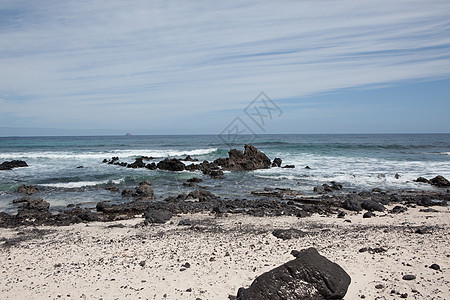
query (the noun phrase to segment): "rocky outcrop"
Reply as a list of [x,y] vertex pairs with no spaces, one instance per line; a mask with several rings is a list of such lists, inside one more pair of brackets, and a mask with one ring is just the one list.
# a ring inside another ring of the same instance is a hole
[[18,187],[17,192],[19,193],[23,193],[29,195],[35,194],[35,193],[39,192],[39,189],[37,187],[33,186],[22,185]]
[[275,158],[273,161],[271,166],[274,167],[281,167],[282,161],[280,158]]
[[437,176],[433,178],[429,181],[430,183],[431,184],[438,187],[450,187],[450,183],[447,179],[440,175]]
[[17,160],[14,160],[10,161],[6,161],[1,164],[0,165],[0,170],[11,170],[15,168],[24,167],[28,167],[27,163],[25,161]]
[[238,171],[252,170],[269,168],[271,164],[271,160],[267,156],[252,145],[244,145],[244,152],[240,151],[242,150],[233,149],[229,151],[229,158],[224,158],[218,159],[214,161],[225,170]]
[[149,199],[147,200],[153,199],[154,193],[153,189],[152,188],[151,182],[147,180],[143,180],[139,185],[134,191],[130,189],[124,189],[122,192],[122,196],[127,197],[139,197]]
[[350,276],[337,264],[320,255],[315,248],[309,248],[299,252],[295,250],[296,259],[288,262],[272,270],[261,275],[254,280],[250,287],[246,289],[240,288],[237,295],[237,300],[272,300],[317,299],[340,299],[344,297],[346,293],[351,280]]
[[314,187],[313,191],[316,193],[321,194],[331,192],[342,189],[342,184],[338,183],[334,181],[332,181],[331,180],[330,185],[326,184],[319,185],[315,187]]
[[183,162],[176,158],[170,159],[167,158],[162,161],[161,161],[156,165],[158,169],[172,171],[181,171],[185,170],[185,166]]

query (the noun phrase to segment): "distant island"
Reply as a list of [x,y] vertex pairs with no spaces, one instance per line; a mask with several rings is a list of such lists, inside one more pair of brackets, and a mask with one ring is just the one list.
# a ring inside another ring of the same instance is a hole
[[128,132],[128,134],[127,132],[125,136],[132,136],[132,134]]

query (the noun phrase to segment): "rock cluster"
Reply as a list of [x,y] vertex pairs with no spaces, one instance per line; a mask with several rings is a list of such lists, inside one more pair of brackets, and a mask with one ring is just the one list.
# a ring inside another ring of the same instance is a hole
[[6,161],[0,164],[0,170],[11,170],[15,168],[24,167],[28,167],[28,165],[25,161],[17,160],[13,160],[11,161]]

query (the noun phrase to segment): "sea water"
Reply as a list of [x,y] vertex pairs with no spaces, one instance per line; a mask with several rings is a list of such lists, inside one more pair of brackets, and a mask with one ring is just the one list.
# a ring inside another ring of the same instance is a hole
[[[295,165],[295,169],[273,168],[248,172],[225,172],[224,179],[213,179],[199,172],[172,172],[160,170],[134,169],[101,163],[103,159],[118,156],[121,161],[130,163],[140,156],[155,157],[155,163],[167,157],[183,158],[188,155],[201,161],[206,160],[211,161],[220,157],[227,157],[230,148],[243,149],[243,145],[229,145],[217,135],[148,136],[48,137],[0,137],[0,162],[11,160],[25,160],[29,167],[0,172],[0,211],[14,212],[18,207],[11,202],[21,196],[15,192],[21,184],[37,186],[41,191],[35,196],[43,198],[55,208],[62,208],[70,204],[80,204],[87,207],[94,207],[97,202],[108,201],[115,203],[126,201],[119,193],[104,189],[115,184],[121,189],[134,187],[144,179],[151,180],[157,200],[189,191],[195,188],[183,186],[185,180],[195,176],[203,179],[201,186],[226,199],[253,198],[251,191],[268,188],[291,188],[311,195],[314,186],[332,181],[340,182],[346,191],[369,190],[373,188],[432,190],[436,188],[426,184],[412,182],[419,176],[430,178],[440,174],[450,180],[450,134],[350,134],[346,135],[263,135],[248,137],[248,141],[272,159],[279,157],[283,160],[283,165]],[[246,141],[245,135],[240,141]]]

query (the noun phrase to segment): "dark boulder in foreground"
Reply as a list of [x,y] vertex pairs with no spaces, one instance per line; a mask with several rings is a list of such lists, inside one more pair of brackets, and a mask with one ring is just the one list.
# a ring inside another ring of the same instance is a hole
[[320,255],[315,248],[309,248],[299,252],[295,250],[296,259],[288,262],[272,270],[261,275],[254,280],[250,287],[246,289],[240,288],[237,295],[237,300],[251,299],[266,300],[323,299],[340,299],[344,297],[346,293],[351,280],[350,276],[337,264]]
[[244,145],[244,152],[240,150],[233,149],[229,151],[229,158],[221,158],[214,161],[216,163],[221,166],[224,170],[239,171],[247,170],[266,169],[271,166],[271,161],[264,153],[260,152],[257,148],[252,145]]
[[1,164],[0,165],[0,170],[11,170],[15,168],[24,167],[28,167],[27,163],[25,161],[17,160],[14,160],[10,161],[6,161]]

